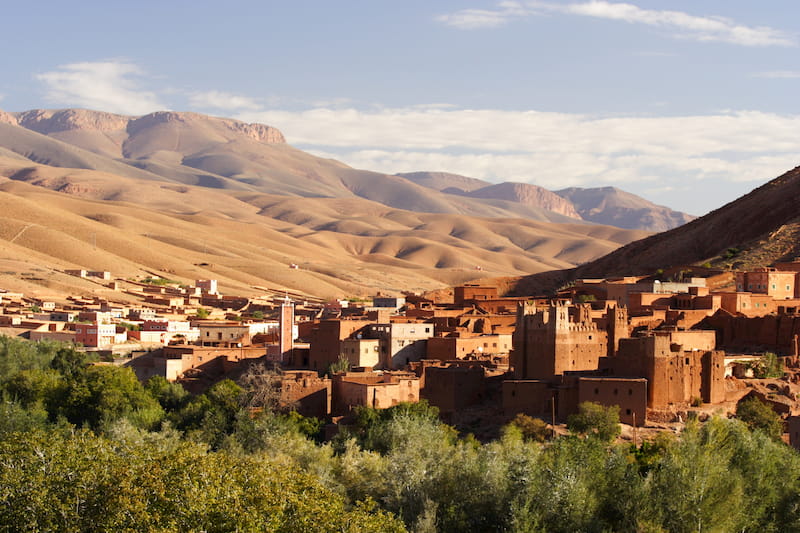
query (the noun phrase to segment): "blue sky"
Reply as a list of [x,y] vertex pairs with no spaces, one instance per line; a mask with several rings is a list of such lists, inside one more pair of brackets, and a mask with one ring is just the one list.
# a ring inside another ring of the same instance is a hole
[[758,2],[735,0],[622,2],[581,0],[557,2],[304,1],[142,2],[104,1],[14,3],[3,8],[4,75],[0,81],[0,108],[11,112],[35,108],[82,107],[135,115],[163,109],[188,110],[261,122],[279,127],[294,146],[362,168],[392,173],[420,170],[450,171],[495,182],[510,180],[534,183],[551,189],[613,185],[671,207],[699,215],[712,210],[800,163],[800,117],[797,106],[800,83],[800,3],[788,0]]

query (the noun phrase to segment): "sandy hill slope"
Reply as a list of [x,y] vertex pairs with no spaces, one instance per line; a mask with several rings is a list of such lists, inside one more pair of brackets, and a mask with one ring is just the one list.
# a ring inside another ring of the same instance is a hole
[[790,260],[800,255],[800,167],[797,167],[734,201],[683,226],[633,242],[601,258],[567,271],[555,272],[523,278],[517,282],[514,292],[523,293],[547,289],[571,279],[586,277],[603,277],[619,275],[650,274],[657,270],[671,267],[709,262],[714,266],[742,269],[768,265],[779,260]]
[[589,188],[572,188],[555,191],[556,194],[570,201],[575,207],[582,218],[597,223],[632,229],[643,229],[647,231],[657,232],[666,231],[689,222],[696,217],[661,206],[655,204],[640,197],[613,187]]
[[133,117],[79,109],[35,110],[0,115],[0,147],[51,166],[100,170],[136,178],[146,179],[155,175],[166,181],[218,189],[258,191],[264,193],[306,197],[359,197],[379,202],[390,207],[422,212],[464,214],[488,217],[522,217],[534,220],[564,222],[564,216],[545,207],[500,199],[465,198],[437,192],[402,177],[355,169],[336,161],[316,157],[288,145],[279,130],[269,126],[185,112],[158,112],[139,117]]
[[473,191],[491,185],[491,183],[483,180],[445,172],[436,172],[421,171],[417,172],[401,173],[396,174],[420,185],[440,191],[455,193],[461,193]]
[[[597,257],[646,234],[639,232],[582,223],[560,224],[515,218],[484,218],[451,213],[421,213],[391,207],[353,195],[342,198],[314,198],[264,193],[254,188],[208,187],[156,179],[145,170],[142,177],[126,176],[103,170],[64,168],[36,163],[15,155],[0,158],[0,287],[33,292],[92,293],[102,289],[84,280],[63,275],[64,268],[106,269],[122,279],[155,274],[183,281],[204,278],[219,279],[224,291],[252,294],[264,287],[277,291],[286,289],[314,296],[370,295],[378,291],[426,290],[488,276],[516,276],[539,271],[567,268]],[[26,129],[22,131],[39,136],[60,149],[66,144]]]

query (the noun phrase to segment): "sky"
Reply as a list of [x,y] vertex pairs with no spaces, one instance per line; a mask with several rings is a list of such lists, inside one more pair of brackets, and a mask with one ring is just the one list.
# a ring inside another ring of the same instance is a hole
[[800,164],[800,27],[800,3],[792,0],[499,1],[346,0],[244,1],[34,1],[3,6],[4,75],[0,77],[0,109],[13,112],[37,108],[79,107],[136,116],[159,110],[192,111],[268,124],[281,130],[292,146],[360,168],[383,172],[446,171],[495,182],[528,182],[548,188],[615,186],[672,208],[701,216]]

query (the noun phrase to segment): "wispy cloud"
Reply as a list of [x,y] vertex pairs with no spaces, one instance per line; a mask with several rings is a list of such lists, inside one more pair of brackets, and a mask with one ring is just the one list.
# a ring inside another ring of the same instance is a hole
[[594,0],[587,2],[561,4],[548,2],[501,3],[494,9],[467,9],[436,17],[439,21],[447,25],[462,29],[471,29],[501,26],[514,19],[549,12],[620,21],[662,28],[671,32],[674,37],[710,42],[721,42],[745,46],[796,46],[796,41],[794,37],[780,30],[765,26],[748,26],[720,16],[698,16],[680,11],[644,9],[629,3],[610,2],[602,0]]
[[438,21],[450,26],[462,29],[467,29],[492,28],[502,26],[512,19],[527,16],[531,14],[530,8],[518,2],[499,2],[497,9],[466,9],[458,11],[454,13],[441,15],[437,17]]
[[678,11],[642,9],[632,4],[598,1],[564,5],[563,11],[577,15],[616,20],[665,28],[677,31],[677,36],[702,41],[715,41],[746,46],[791,46],[796,43],[785,33],[775,29],[763,26],[752,27],[739,24],[727,18],[715,16],[711,17],[701,17]]
[[756,78],[777,79],[796,79],[800,78],[800,71],[782,70],[775,71],[770,71],[755,73],[751,76]]
[[34,77],[45,84],[45,99],[52,104],[74,107],[80,107],[124,114],[138,115],[167,108],[154,93],[141,88],[141,82],[144,72],[136,65],[128,61],[108,60],[110,61],[73,63],[59,66],[57,70],[39,74]]
[[442,170],[494,181],[507,180],[530,182],[550,188],[615,184],[635,190],[649,183],[649,188],[689,183],[695,180],[716,180],[720,183],[753,182],[772,177],[798,164],[800,141],[794,133],[800,128],[800,117],[748,111],[674,117],[599,117],[588,115],[531,111],[476,110],[410,107],[369,111],[350,109],[313,109],[300,112],[274,111],[241,114],[241,119],[263,122],[280,128],[291,143],[320,155],[341,160],[352,166],[389,173],[420,170]]
[[189,103],[192,108],[204,110],[208,109],[229,111],[258,110],[262,108],[262,105],[252,98],[233,94],[221,91],[206,91],[193,93],[189,95]]

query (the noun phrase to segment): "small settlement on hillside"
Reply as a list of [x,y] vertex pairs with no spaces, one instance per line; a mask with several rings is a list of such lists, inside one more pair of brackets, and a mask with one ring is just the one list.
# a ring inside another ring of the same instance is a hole
[[[105,298],[71,297],[63,301],[1,291],[0,332],[36,340],[71,341],[132,369],[143,382],[156,374],[198,393],[225,377],[238,376],[256,363],[274,368],[274,386],[280,402],[310,416],[327,417],[336,422],[360,405],[383,408],[424,398],[447,418],[471,409],[482,409],[502,423],[519,412],[561,422],[585,400],[619,407],[621,422],[635,426],[678,419],[694,409],[735,411],[737,403],[755,395],[785,417],[790,442],[800,448],[800,421],[794,389],[800,373],[798,338],[800,326],[800,260],[742,273],[692,267],[693,273],[675,270],[672,282],[640,277],[580,280],[561,290],[556,298],[500,297],[495,286],[467,285],[454,288],[452,301],[442,304],[411,293],[401,297],[376,296],[369,302],[334,301],[318,302],[273,295],[251,297],[220,294],[215,280],[197,280],[193,286],[113,279],[110,272],[67,271],[139,299],[140,306],[124,306]],[[760,386],[750,383],[765,351],[783,356],[784,381]]]

